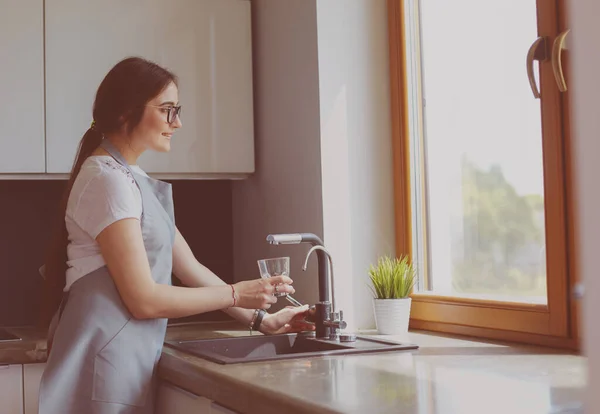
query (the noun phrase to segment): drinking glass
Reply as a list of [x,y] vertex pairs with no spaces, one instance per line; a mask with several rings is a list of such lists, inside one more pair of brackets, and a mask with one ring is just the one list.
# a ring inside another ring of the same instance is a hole
[[[271,258],[258,260],[258,265],[261,277],[264,278],[269,278],[275,276],[289,276],[290,272],[290,257],[278,257],[276,258]],[[273,295],[277,297],[282,297],[288,294],[284,292],[278,292]]]

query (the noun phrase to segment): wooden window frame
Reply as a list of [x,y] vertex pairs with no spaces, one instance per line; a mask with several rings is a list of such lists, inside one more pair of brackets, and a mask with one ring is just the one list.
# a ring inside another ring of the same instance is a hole
[[[573,205],[575,196],[572,192],[571,155],[569,147],[568,93],[560,96],[563,112],[551,112],[561,125],[554,124],[554,128],[562,133],[551,134],[550,139],[544,142],[544,172],[546,191],[554,191],[552,199],[560,201],[557,206],[546,206],[547,209],[558,209],[549,212],[550,217],[560,214],[564,219],[564,226],[557,227],[551,220],[547,221],[548,233],[552,232],[554,238],[547,242],[548,255],[553,258],[552,264],[561,266],[562,271],[552,273],[561,275],[548,283],[548,305],[537,305],[501,302],[413,293],[410,328],[464,335],[474,337],[525,343],[575,350],[580,350],[577,304],[570,300],[570,288],[577,280],[574,260],[570,260],[575,248]],[[387,0],[388,17],[393,154],[396,254],[412,256],[412,228],[410,162],[410,143],[406,68],[407,58],[404,36],[405,21],[404,2],[409,0]],[[551,31],[564,30],[567,21],[564,0],[558,0],[557,15],[537,16],[552,23],[558,22],[557,27],[544,28]],[[557,236],[562,236],[562,241],[555,241]],[[568,55],[563,58],[563,62],[568,62]],[[551,74],[542,72],[543,77]],[[568,68],[566,74],[568,81]]]

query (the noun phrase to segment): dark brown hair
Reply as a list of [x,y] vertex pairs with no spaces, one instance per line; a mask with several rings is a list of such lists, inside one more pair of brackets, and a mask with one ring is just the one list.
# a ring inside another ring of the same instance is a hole
[[65,223],[67,204],[72,187],[84,161],[98,148],[105,134],[117,132],[125,127],[127,133],[131,133],[140,123],[147,103],[161,92],[171,83],[177,84],[177,79],[174,74],[153,62],[137,57],[130,57],[119,62],[110,70],[101,83],[97,91],[93,107],[93,124],[85,133],[81,139],[76,157],[59,208],[55,231],[47,250],[45,262],[44,288],[42,300],[40,324],[42,328],[47,328],[60,303],[66,280],[68,235]]

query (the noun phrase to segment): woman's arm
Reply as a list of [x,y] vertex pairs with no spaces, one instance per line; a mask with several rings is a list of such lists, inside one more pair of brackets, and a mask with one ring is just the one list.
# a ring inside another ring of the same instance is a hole
[[[177,228],[173,252],[173,272],[186,286],[195,287],[219,287],[226,286],[225,282],[210,270],[198,262],[187,242]],[[231,307],[222,310],[245,325],[249,324],[253,316],[254,309],[245,309],[238,307]],[[289,293],[294,292],[293,287]]]
[[[177,318],[216,310],[227,309],[233,305],[232,287],[223,282],[217,283],[209,277],[202,277],[208,282],[207,287],[179,287],[155,283],[152,277],[145,249],[139,220],[131,218],[118,221],[105,228],[97,237],[101,252],[122,299],[133,316],[138,319],[153,318]],[[271,283],[283,283],[279,291],[294,291],[289,285],[292,281],[287,277],[280,276],[269,280],[257,280],[241,282],[234,285],[237,306],[252,309],[261,307],[266,309],[276,302],[276,298],[272,295],[274,288]],[[179,252],[178,259],[173,262],[184,276],[197,272]],[[176,244],[178,251],[185,251],[181,244],[182,237],[178,234]],[[187,258],[187,253],[182,254]]]
[[[223,286],[225,283],[220,278],[207,268],[198,262],[183,236],[176,229],[176,234],[173,252],[173,271],[178,278],[187,286]],[[305,315],[309,310],[308,306],[300,307],[286,307],[273,314],[267,313],[264,317],[259,329],[262,333],[269,334],[278,334],[290,332],[297,332],[315,329],[314,324],[307,323],[304,319]],[[245,325],[249,324],[254,313],[252,309],[243,309],[239,307],[233,307],[222,310]],[[286,285],[284,290],[289,293],[293,293],[296,291],[290,286]],[[285,291],[280,288],[279,291]]]

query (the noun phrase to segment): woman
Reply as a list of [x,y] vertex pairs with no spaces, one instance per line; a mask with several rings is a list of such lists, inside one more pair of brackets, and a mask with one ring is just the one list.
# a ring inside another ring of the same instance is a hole
[[[146,150],[169,152],[174,132],[182,126],[179,115],[177,79],[172,73],[153,63],[139,58],[128,58],[118,63],[106,76],[99,87],[94,104],[92,125],[83,137],[62,204],[58,240],[52,243],[44,271],[48,295],[46,306],[58,308],[50,329],[48,362],[40,385],[39,414],[101,413],[153,413],[154,372],[161,353],[168,318],[176,318],[221,309],[253,329],[269,334],[310,328],[302,322],[302,316],[309,308],[286,308],[274,314],[263,313],[276,301],[275,292],[293,293],[292,280],[284,276],[227,284],[198,262],[174,223],[171,184],[150,178],[136,165],[139,157]],[[171,286],[172,271],[187,287]]]

